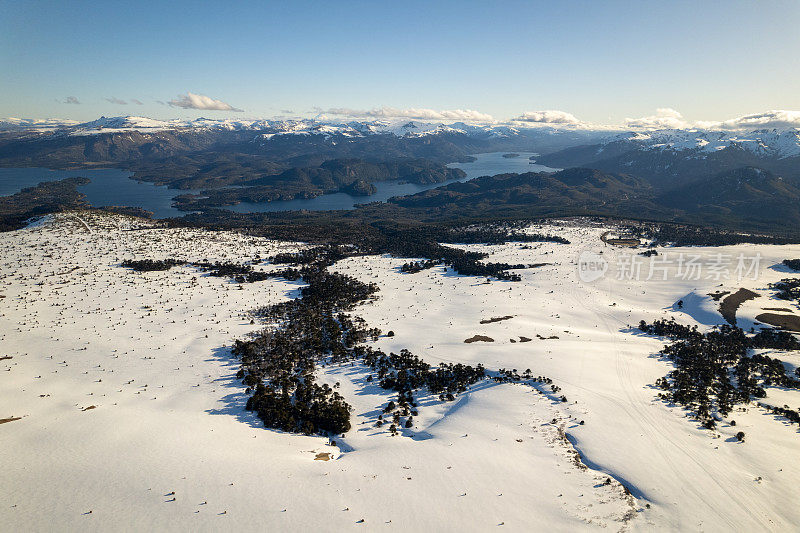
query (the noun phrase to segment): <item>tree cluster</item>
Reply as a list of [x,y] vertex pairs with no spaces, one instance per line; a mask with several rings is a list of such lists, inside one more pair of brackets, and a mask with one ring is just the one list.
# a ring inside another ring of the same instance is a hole
[[[398,392],[397,404],[392,400],[384,414],[391,419],[389,431],[395,434],[400,427],[411,427],[417,413],[414,393],[424,387],[444,401],[451,401],[470,386],[485,377],[484,367],[442,363],[433,367],[405,349],[398,354],[388,354],[363,345],[365,341],[377,339],[381,332],[376,328],[369,328],[362,318],[348,314],[357,304],[371,298],[379,288],[374,284],[361,282],[347,275],[328,272],[326,266],[340,253],[333,249],[319,248],[281,257],[280,262],[301,265],[299,269],[288,269],[281,273],[284,277],[299,276],[309,285],[301,290],[300,298],[260,308],[255,313],[275,326],[257,333],[247,340],[236,340],[232,352],[241,359],[241,367],[237,375],[252,394],[247,403],[246,408],[255,412],[267,427],[310,434],[317,433],[342,433],[350,428],[349,416],[350,408],[343,397],[329,387],[315,383],[315,370],[319,364],[359,361],[376,372],[379,387]],[[377,426],[384,425],[384,415],[380,415]]]
[[391,353],[387,355],[381,351],[368,348],[364,354],[363,363],[375,370],[381,387],[410,395],[414,391],[425,387],[433,394],[439,394],[440,400],[451,400],[458,394],[466,391],[468,386],[473,384],[485,377],[485,370],[481,364],[475,367],[461,364],[442,364],[432,367],[404,348],[399,354]]
[[785,300],[793,300],[800,303],[800,278],[787,278],[775,283],[770,284],[770,288],[777,290],[776,297]]
[[172,267],[185,264],[185,261],[172,258],[166,258],[168,259],[159,260],[145,259],[139,260],[127,259],[121,262],[121,267],[130,268],[135,271],[139,272],[154,271],[165,271],[171,269]]
[[656,224],[644,229],[644,235],[659,244],[671,244],[677,246],[726,246],[746,243],[759,244],[775,244],[779,245],[796,243],[798,239],[794,237],[784,237],[776,235],[762,235],[720,230],[709,227],[689,225],[671,224]]
[[782,264],[796,271],[800,271],[800,259],[787,259],[782,261]]
[[253,394],[248,400],[246,409],[255,411],[266,427],[309,434],[318,433],[343,433],[350,429],[350,407],[342,396],[326,385],[316,385],[314,372],[318,364],[327,358],[342,360],[352,358],[358,344],[381,334],[379,330],[366,328],[363,319],[350,317],[343,312],[378,290],[375,285],[362,283],[349,276],[328,273],[322,266],[309,266],[302,269],[302,277],[309,285],[301,291],[301,298],[259,309],[258,313],[275,324],[274,328],[264,330],[246,341],[236,340],[232,352],[241,358],[241,366],[238,376]]
[[441,264],[441,261],[437,260],[427,259],[429,260],[407,262],[402,265],[400,270],[404,273],[415,273],[420,272],[424,270],[429,269]]
[[748,403],[754,398],[766,398],[765,387],[776,386],[800,390],[800,380],[787,374],[784,366],[780,360],[756,353],[751,352],[755,349],[800,350],[800,344],[794,336],[784,331],[766,329],[749,337],[742,329],[725,324],[706,333],[699,333],[696,327],[691,328],[677,324],[672,320],[661,320],[650,324],[641,321],[639,328],[643,332],[669,338],[674,341],[662,349],[661,353],[675,364],[675,369],[665,377],[657,380],[656,384],[663,392],[658,395],[663,399],[674,402],[695,413],[698,419],[708,428],[716,427],[716,414],[727,416],[737,404]]

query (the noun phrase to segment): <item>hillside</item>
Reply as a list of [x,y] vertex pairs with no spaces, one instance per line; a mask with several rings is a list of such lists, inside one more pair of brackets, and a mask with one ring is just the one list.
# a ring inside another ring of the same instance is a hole
[[344,192],[354,196],[369,196],[375,192],[374,182],[387,181],[397,181],[421,184],[430,184],[462,178],[466,175],[461,170],[449,168],[429,160],[410,160],[402,159],[389,162],[371,162],[358,159],[336,159],[326,161],[317,167],[293,168],[277,174],[237,181],[238,187],[202,191],[202,197],[178,196],[178,207],[187,211],[235,204],[243,201],[252,202],[263,202],[315,197],[324,194]]
[[746,167],[724,172],[707,179],[684,186],[658,196],[655,201],[662,205],[690,212],[706,214],[708,220],[730,218],[737,218],[744,221],[762,223],[780,223],[790,226],[797,226],[800,222],[800,182],[796,179],[786,179],[762,168]]
[[[485,378],[449,401],[423,390],[415,391],[418,413],[394,435],[378,419],[399,395],[378,385],[376,371],[359,359],[341,362],[328,357],[314,369],[315,380],[342,395],[352,407],[350,431],[331,438],[265,429],[262,421],[244,407],[251,392],[237,375],[241,361],[232,351],[233,340],[247,340],[267,326],[257,308],[297,300],[306,284],[277,277],[246,284],[207,273],[190,263],[160,271],[136,272],[119,264],[127,258],[205,262],[223,259],[267,274],[283,267],[262,258],[307,250],[308,246],[236,233],[165,227],[159,223],[96,213],[75,212],[49,217],[26,229],[1,234],[4,310],[0,318],[3,341],[0,428],[1,489],[8,497],[0,519],[11,530],[59,528],[69,530],[154,529],[310,530],[332,528],[474,530],[487,529],[577,531],[676,531],[702,527],[708,531],[791,529],[800,519],[796,504],[796,425],[756,404],[722,417],[714,429],[704,429],[685,409],[659,399],[655,382],[676,367],[658,353],[667,339],[643,333],[631,325],[668,317],[705,332],[724,321],[710,293],[746,288],[760,295],[737,309],[739,323],[749,329],[764,308],[794,305],[776,298],[769,285],[787,274],[771,267],[800,254],[798,246],[749,245],[713,248],[661,248],[666,257],[701,253],[705,262],[717,254],[760,253],[763,263],[756,279],[681,279],[671,262],[668,280],[618,279],[616,269],[631,252],[602,245],[601,234],[621,229],[587,221],[545,223],[519,229],[525,233],[557,235],[568,242],[450,245],[458,249],[489,254],[488,261],[543,266],[519,270],[521,282],[486,282],[483,277],[457,275],[441,264],[413,274],[400,271],[406,259],[382,254],[348,257],[334,262],[330,271],[375,284],[376,294],[350,312],[385,332],[365,346],[395,354],[406,348],[430,365],[481,365],[496,378],[501,369],[527,377],[513,382]],[[578,282],[575,262],[585,250],[601,250],[610,270],[592,283]],[[797,391],[771,384],[760,403],[797,405]],[[792,370],[799,365],[798,351],[760,350]]]
[[655,187],[662,190],[668,190],[725,172],[748,166],[759,167],[791,177],[800,177],[800,133],[795,127],[783,130],[755,130],[748,132],[703,131],[693,130],[666,130],[650,132],[635,132],[610,136],[603,143],[571,147],[561,151],[545,155],[537,160],[542,164],[561,167],[576,166],[587,166],[609,172],[626,172],[648,180]]

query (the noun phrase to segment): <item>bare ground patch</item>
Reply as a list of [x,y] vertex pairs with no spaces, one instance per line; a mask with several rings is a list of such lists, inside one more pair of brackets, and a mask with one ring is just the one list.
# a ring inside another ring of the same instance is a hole
[[476,335],[464,340],[464,343],[483,342],[494,342],[494,339],[490,337],[483,335]]
[[2,424],[11,422],[22,419],[20,418],[22,417],[8,417],[10,418],[6,418],[0,419],[0,424]]
[[800,316],[794,315],[787,315],[772,313],[763,313],[756,316],[756,320],[777,327],[790,331],[800,332]]
[[723,299],[719,311],[723,318],[730,324],[735,326],[737,322],[736,319],[736,313],[739,307],[745,302],[761,296],[759,294],[744,288],[741,288],[737,291]]

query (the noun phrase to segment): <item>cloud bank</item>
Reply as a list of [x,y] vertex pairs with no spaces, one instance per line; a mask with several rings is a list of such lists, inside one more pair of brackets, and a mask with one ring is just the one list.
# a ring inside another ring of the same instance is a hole
[[128,103],[127,101],[119,99],[115,97],[110,97],[112,98],[105,98],[106,101],[113,104],[120,105],[127,105]]
[[583,127],[589,126],[589,124],[580,120],[570,113],[557,110],[545,110],[541,111],[531,111],[525,112],[521,115],[512,119],[512,122],[520,122],[542,124],[546,124],[567,125]]
[[700,121],[696,123],[697,127],[712,129],[724,129],[728,130],[749,129],[790,128],[795,128],[800,127],[800,111],[776,110],[767,111],[767,112],[745,115],[720,122],[704,121]]
[[423,108],[415,108],[401,109],[389,107],[382,107],[369,110],[359,110],[348,108],[333,108],[325,110],[317,109],[320,113],[361,118],[405,118],[423,120],[468,120],[486,122],[491,122],[495,120],[491,115],[468,109],[442,110],[438,110]]
[[80,105],[82,103],[74,96],[67,96],[61,103],[68,104]]
[[177,98],[168,102],[168,105],[185,109],[212,110],[224,111],[243,112],[243,110],[234,107],[227,103],[220,100],[214,99],[208,96],[187,92],[187,94],[178,96]]
[[625,127],[629,128],[654,129],[677,129],[689,127],[689,123],[685,121],[681,113],[671,108],[658,108],[655,115],[637,118],[626,118],[624,122]]

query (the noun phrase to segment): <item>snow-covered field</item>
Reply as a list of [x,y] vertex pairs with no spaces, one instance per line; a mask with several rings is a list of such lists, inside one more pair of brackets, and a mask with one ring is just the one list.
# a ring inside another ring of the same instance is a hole
[[[76,530],[383,530],[481,531],[499,526],[517,531],[631,530],[786,531],[800,525],[798,428],[756,407],[734,413],[736,428],[722,422],[716,431],[703,430],[679,408],[658,401],[652,384],[670,370],[670,364],[654,355],[665,343],[632,330],[639,321],[668,317],[704,328],[723,321],[710,293],[748,288],[761,294],[738,310],[739,325],[748,329],[765,307],[796,308],[775,299],[767,284],[790,275],[777,263],[800,256],[800,246],[741,246],[707,249],[669,249],[667,257],[699,253],[735,256],[761,254],[758,278],[681,279],[674,264],[648,281],[648,258],[638,279],[619,279],[616,270],[632,252],[603,245],[599,236],[609,228],[574,222],[530,229],[565,236],[572,245],[546,243],[464,246],[491,252],[491,261],[547,265],[521,271],[522,283],[506,283],[456,275],[440,267],[410,275],[398,271],[404,260],[377,256],[348,258],[331,268],[380,285],[379,298],[356,309],[369,325],[397,333],[374,343],[385,351],[407,348],[430,363],[459,362],[525,371],[552,378],[569,401],[560,402],[525,385],[483,382],[450,404],[423,397],[415,426],[394,437],[373,425],[390,395],[365,380],[368,372],[357,365],[321,368],[319,380],[335,385],[353,407],[353,429],[333,447],[325,439],[264,430],[257,418],[243,409],[245,398],[228,346],[258,328],[246,313],[255,307],[295,297],[300,284],[274,280],[241,285],[185,267],[139,274],[118,266],[125,257],[243,261],[299,246],[233,234],[162,228],[124,217],[63,214],[0,237],[0,359],[0,385],[0,419],[22,417],[0,425],[0,529],[9,531]],[[605,276],[592,282],[579,281],[577,262],[585,250],[599,252],[610,266]],[[791,391],[769,391],[768,399],[797,408],[797,396]],[[475,334],[490,336],[495,342],[463,343]],[[798,366],[800,355],[781,353],[780,359]],[[742,444],[732,436],[740,429],[748,436]],[[481,319],[513,317],[481,325]],[[326,452],[333,460],[314,460]]]

